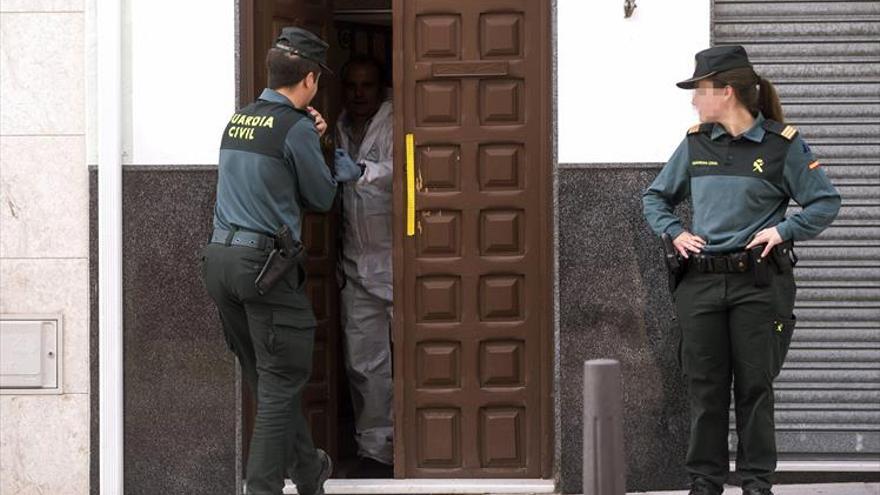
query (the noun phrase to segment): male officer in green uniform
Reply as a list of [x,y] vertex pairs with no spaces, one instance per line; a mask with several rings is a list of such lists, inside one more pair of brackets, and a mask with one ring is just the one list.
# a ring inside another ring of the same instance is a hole
[[[693,126],[643,197],[645,218],[658,235],[668,236],[687,268],[673,294],[682,334],[680,357],[688,389],[691,417],[690,441],[685,465],[692,480],[692,495],[721,495],[728,472],[728,417],[731,385],[733,381],[738,442],[736,465],[746,495],[769,495],[776,464],[773,381],[781,368],[793,333],[795,291],[792,242],[814,238],[832,222],[840,208],[840,196],[795,128],[783,123],[782,109],[772,84],[755,73],[742,46],[718,46],[697,53],[695,75],[677,86],[694,90],[693,105],[698,110],[702,124]],[[689,197],[693,211],[692,235],[673,211],[675,205]],[[793,198],[803,209],[787,217],[786,209]]]
[[247,494],[281,495],[286,473],[292,477],[301,495],[323,494],[323,484],[333,471],[330,456],[313,446],[311,434],[301,410],[301,392],[310,377],[316,321],[304,289],[305,275],[302,265],[300,235],[303,210],[326,211],[332,207],[338,183],[358,179],[363,171],[343,154],[338,153],[333,172],[326,166],[318,139],[328,127],[319,113],[308,105],[315,96],[321,73],[329,71],[326,65],[327,44],[312,33],[300,28],[285,28],[267,55],[268,86],[256,101],[235,113],[224,131],[220,150],[217,195],[211,240],[202,251],[202,276],[208,291],[218,307],[227,343],[240,362],[243,376],[257,397],[257,412],[246,471]]

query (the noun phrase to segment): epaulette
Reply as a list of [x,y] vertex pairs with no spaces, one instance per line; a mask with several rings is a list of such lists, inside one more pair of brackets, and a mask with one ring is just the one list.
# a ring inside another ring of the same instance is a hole
[[713,127],[713,123],[703,123],[701,124],[696,124],[688,129],[687,135],[690,135],[698,133],[703,132],[707,133],[711,131]]
[[764,129],[768,131],[781,136],[787,140],[792,140],[797,135],[798,131],[794,126],[788,125],[772,120],[765,120],[763,124]]

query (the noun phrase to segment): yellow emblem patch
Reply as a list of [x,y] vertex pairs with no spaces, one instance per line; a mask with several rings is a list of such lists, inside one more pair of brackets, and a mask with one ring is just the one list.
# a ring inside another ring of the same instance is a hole
[[753,163],[753,172],[763,173],[763,170],[764,162],[762,158],[757,158]]
[[254,140],[256,131],[261,128],[273,128],[274,124],[274,116],[255,116],[235,113],[230,120],[230,123],[235,125],[229,127],[227,133],[230,138],[245,140]]

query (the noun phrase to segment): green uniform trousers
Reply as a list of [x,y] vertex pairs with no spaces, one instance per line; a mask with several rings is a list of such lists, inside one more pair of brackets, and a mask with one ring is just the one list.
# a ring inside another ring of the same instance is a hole
[[301,393],[311,374],[315,326],[315,321],[310,302],[304,292],[305,275],[302,269],[295,269],[265,295],[259,295],[253,283],[267,258],[268,252],[246,247],[209,244],[202,249],[202,276],[208,292],[218,307],[227,343],[239,360],[244,378],[256,395],[257,409],[246,472],[247,494],[272,495],[281,494],[287,467],[292,465],[294,478],[298,480],[316,480],[321,469],[321,463],[314,446],[309,428],[301,409]]
[[782,273],[777,272],[774,265],[769,287],[756,287],[753,273],[702,273],[692,269],[688,271],[675,291],[674,298],[681,331],[680,361],[687,386],[691,417],[689,446],[686,459],[686,468],[693,482],[713,484],[720,491],[729,471],[728,444],[730,389],[733,383],[737,437],[736,469],[743,479],[743,488],[770,488],[777,461],[775,438],[773,381],[779,373],[789,346],[795,322],[793,311],[796,290],[791,268]]

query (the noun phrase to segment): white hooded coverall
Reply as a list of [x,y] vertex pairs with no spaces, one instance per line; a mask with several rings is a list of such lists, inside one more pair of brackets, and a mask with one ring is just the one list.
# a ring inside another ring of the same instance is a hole
[[392,312],[392,221],[393,121],[392,103],[386,100],[369,122],[360,147],[351,140],[346,113],[342,113],[337,123],[337,146],[348,151],[354,161],[366,167],[359,181],[343,184],[343,201],[342,272],[345,279],[341,297],[341,313],[344,330],[345,361],[352,394],[359,456],[370,458],[386,464],[393,463],[392,369],[391,364],[390,331]]

